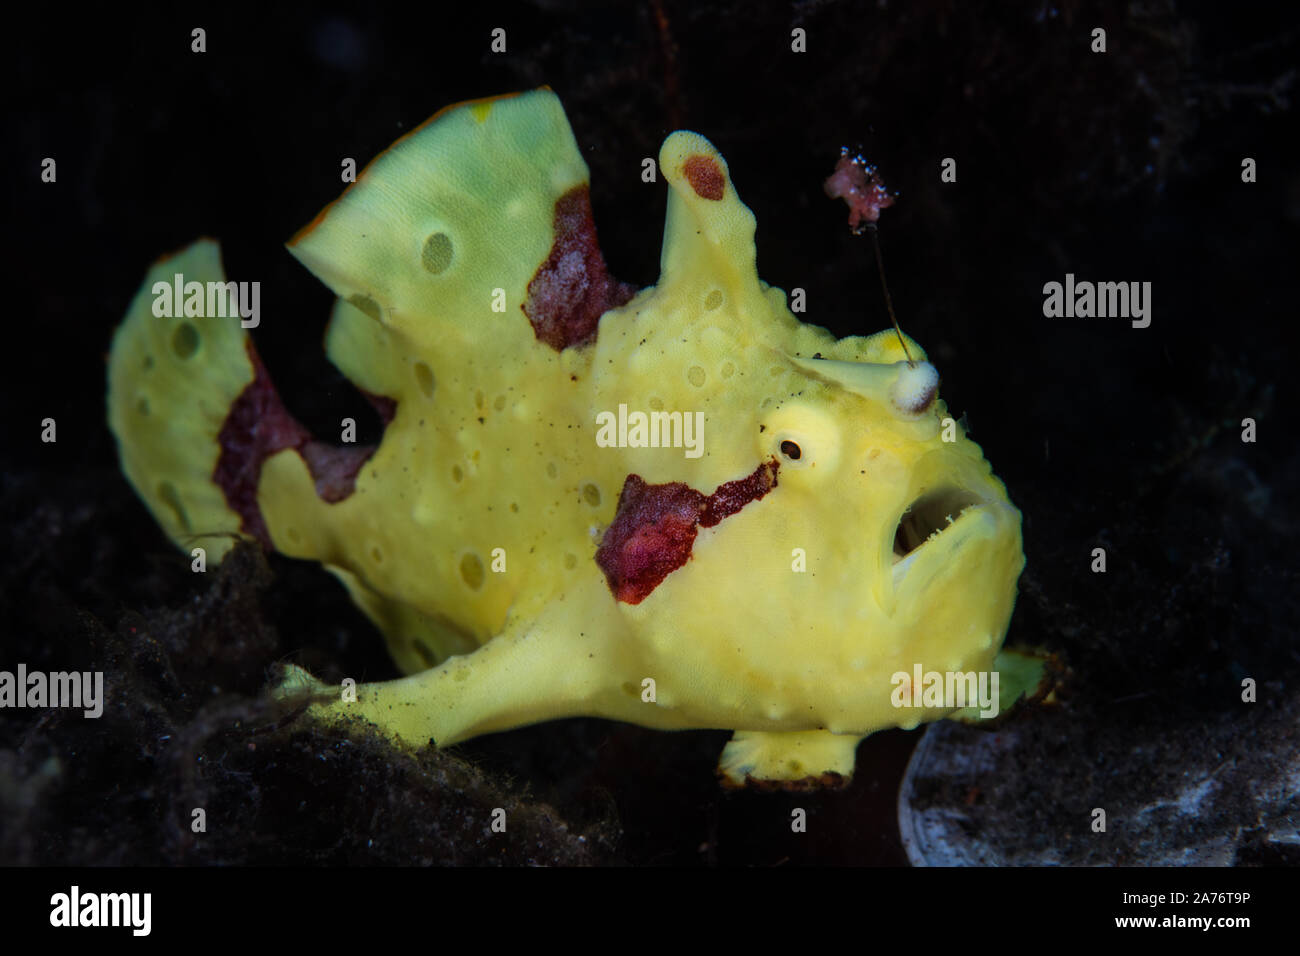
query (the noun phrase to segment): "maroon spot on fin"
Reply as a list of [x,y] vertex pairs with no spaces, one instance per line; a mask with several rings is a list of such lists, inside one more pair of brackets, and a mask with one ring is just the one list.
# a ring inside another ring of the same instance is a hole
[[395,399],[369,392],[363,389],[357,389],[375,410],[384,426],[389,425],[395,416],[397,403]]
[[602,538],[595,560],[606,576],[611,592],[618,601],[637,605],[672,572],[684,565],[690,557],[699,526],[711,527],[743,508],[745,504],[760,499],[777,484],[778,461],[773,459],[761,465],[750,476],[721,485],[713,494],[707,496],[680,482],[650,485],[637,475],[631,473],[625,480],[614,519]]
[[333,503],[346,499],[355,489],[355,478],[360,469],[376,450],[376,446],[370,445],[365,446],[347,445],[338,447],[312,439],[296,448],[306,463],[314,481],[317,495],[326,502]]
[[623,305],[634,296],[635,288],[610,276],[598,244],[587,185],[580,185],[568,191],[556,202],[553,225],[555,235],[551,252],[528,284],[526,300],[521,307],[533,327],[537,339],[559,351],[568,347],[586,344],[594,339],[600,316],[610,309]]
[[712,157],[696,154],[687,158],[683,165],[683,174],[697,195],[707,200],[720,201],[724,196],[725,177],[716,161]]
[[[309,431],[287,411],[250,339],[245,346],[255,373],[253,380],[232,404],[218,437],[221,450],[213,476],[232,510],[240,515],[242,531],[255,537],[268,549],[273,548],[270,536],[257,502],[257,488],[263,463],[269,457],[287,448],[295,449],[305,461],[315,483],[317,496],[331,504],[346,498],[354,491],[356,474],[375,451],[375,446],[354,446],[336,447],[314,440]],[[396,402],[381,396],[368,396],[387,425],[395,411]]]

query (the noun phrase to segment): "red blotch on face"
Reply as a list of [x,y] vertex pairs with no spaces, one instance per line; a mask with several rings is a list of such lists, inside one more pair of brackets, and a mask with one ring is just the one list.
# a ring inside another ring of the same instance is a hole
[[594,559],[606,576],[611,592],[618,601],[637,605],[670,574],[689,560],[699,526],[711,527],[743,508],[745,504],[760,499],[777,484],[778,463],[773,458],[745,478],[723,484],[712,494],[707,496],[680,482],[650,485],[635,474],[628,475],[622,490],[614,520],[606,531]]
[[603,570],[615,599],[631,604],[638,604],[670,573],[683,565],[690,556],[706,496],[682,483],[672,483],[650,486],[634,473],[626,478],[614,521],[606,531],[596,555],[596,562]]
[[600,316],[608,310],[625,304],[635,293],[635,288],[610,276],[598,244],[587,185],[572,188],[557,201],[553,219],[554,238],[551,253],[528,284],[526,301],[520,307],[531,323],[537,339],[558,351],[594,340]]
[[[241,517],[241,530],[257,538],[268,550],[274,546],[257,502],[257,488],[263,463],[269,457],[287,448],[295,449],[306,463],[314,481],[316,493],[322,500],[332,503],[345,499],[354,491],[356,474],[375,451],[375,446],[335,447],[316,440],[285,408],[250,340],[245,347],[255,372],[253,380],[232,404],[218,437],[221,450],[212,479],[221,489],[229,506]],[[367,394],[386,425],[392,418],[397,404],[391,399]]]
[[702,527],[712,527],[731,515],[739,511],[750,502],[760,499],[776,485],[778,462],[772,459],[744,478],[722,484],[714,493],[705,499],[705,508],[699,520]]
[[711,157],[697,154],[689,157],[683,165],[683,173],[696,194],[702,198],[719,202],[724,196],[725,178],[717,162]]

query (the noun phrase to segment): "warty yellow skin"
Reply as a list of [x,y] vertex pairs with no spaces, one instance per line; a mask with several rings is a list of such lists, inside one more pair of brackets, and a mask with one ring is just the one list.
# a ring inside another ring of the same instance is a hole
[[[318,692],[311,714],[328,721],[366,720],[405,744],[445,746],[477,735],[559,717],[590,714],[664,729],[727,728],[736,732],[719,765],[726,780],[796,786],[850,777],[858,739],[879,729],[944,718],[952,708],[896,708],[890,700],[895,672],[991,670],[1006,632],[1023,563],[1019,515],[981,454],[936,398],[909,410],[906,388],[928,365],[918,344],[907,341],[918,368],[909,367],[894,331],[840,340],[798,320],[755,270],[754,216],[738,197],[722,157],[698,133],[676,132],[662,145],[658,169],[670,188],[659,283],[602,316],[594,343],[557,350],[539,341],[520,309],[529,282],[552,248],[555,201],[588,177],[557,97],[546,89],[452,108],[392,147],[289,248],[339,296],[325,342],[330,359],[361,388],[396,400],[396,414],[346,500],[321,501],[302,457],[288,448],[264,462],[256,497],[276,550],[325,564],[381,630],[406,679],[357,686],[354,702],[292,667],[279,693]],[[149,289],[178,270],[200,281],[223,278],[215,244],[206,240],[153,267],[114,341],[108,404],[124,470],[169,535],[182,547],[222,555],[242,523],[212,480],[225,411],[254,377],[237,319],[154,317]],[[616,600],[595,555],[629,474],[655,485],[681,481],[706,495],[766,463],[777,462],[776,486],[714,526],[700,528],[689,558],[636,605]],[[704,413],[703,455],[689,459],[680,448],[598,447],[596,415],[619,407]],[[699,195],[682,170],[691,157],[710,159],[724,175],[720,200]],[[896,531],[910,508],[937,532],[903,558],[896,554]],[[200,348],[183,358],[172,345],[184,321],[198,330]]]

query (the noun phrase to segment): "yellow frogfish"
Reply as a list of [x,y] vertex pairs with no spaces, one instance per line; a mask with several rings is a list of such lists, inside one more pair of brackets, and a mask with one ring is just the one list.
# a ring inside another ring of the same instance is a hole
[[182,549],[219,559],[239,536],[326,567],[383,634],[404,678],[331,689],[292,665],[275,692],[310,699],[309,717],[345,729],[365,721],[406,747],[445,746],[482,734],[567,716],[597,716],[662,729],[732,729],[718,766],[724,782],[795,788],[847,782],[860,738],[881,729],[970,714],[973,703],[919,691],[922,674],[996,674],[1022,568],[1021,517],[989,465],[938,396],[938,375],[918,344],[893,332],[840,339],[797,318],[756,272],[755,217],[739,198],[724,159],[701,134],[678,130],[664,140],[656,169],[670,188],[658,284],[639,291],[611,277],[596,242],[585,165],[557,96],[547,88],[448,107],[380,155],[339,198],[289,242],[287,249],[337,295],[325,340],[328,357],[379,408],[385,431],[373,448],[316,439],[284,409],[250,340],[214,242],[203,239],[152,267],[111,344],[107,403],[124,473],[169,537]]

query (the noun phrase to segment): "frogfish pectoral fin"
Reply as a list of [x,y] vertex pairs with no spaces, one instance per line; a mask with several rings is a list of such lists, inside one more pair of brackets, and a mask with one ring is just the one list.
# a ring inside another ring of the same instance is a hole
[[[565,602],[558,602],[535,617],[511,619],[500,633],[471,653],[451,655],[439,665],[393,681],[354,684],[351,688],[329,687],[292,665],[272,694],[281,700],[308,703],[307,718],[343,728],[361,721],[371,724],[396,743],[416,749],[432,743],[440,748],[472,737],[554,719],[582,715],[623,717],[632,706],[616,681],[611,683],[610,670],[619,642],[608,639],[600,628],[571,628]],[[604,585],[593,576],[593,587]]]

